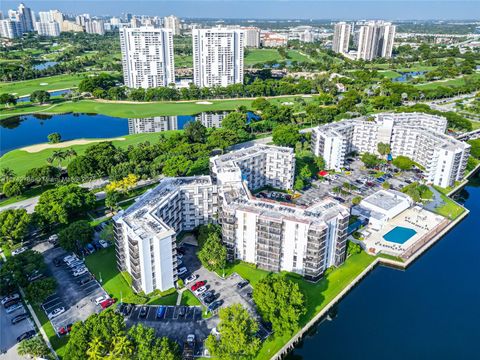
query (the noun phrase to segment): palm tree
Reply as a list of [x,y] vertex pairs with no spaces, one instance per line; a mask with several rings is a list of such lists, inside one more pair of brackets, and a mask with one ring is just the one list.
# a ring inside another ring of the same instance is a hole
[[113,360],[125,358],[130,358],[133,351],[132,344],[130,340],[125,336],[118,336],[114,338],[112,343],[113,347],[109,355],[109,359],[110,358]]
[[7,167],[6,167],[1,170],[1,180],[2,182],[6,182],[10,180],[15,177],[15,172],[11,169]]
[[89,348],[87,350],[87,355],[89,360],[99,360],[104,358],[103,354],[104,350],[104,346],[100,338],[99,337],[95,337],[89,344]]
[[58,165],[61,166],[62,161],[66,158],[66,152],[61,150],[57,150],[53,152],[52,157],[53,159],[58,161]]
[[77,156],[77,155],[76,151],[72,148],[70,148],[66,150],[65,154],[66,158],[70,158],[76,156]]

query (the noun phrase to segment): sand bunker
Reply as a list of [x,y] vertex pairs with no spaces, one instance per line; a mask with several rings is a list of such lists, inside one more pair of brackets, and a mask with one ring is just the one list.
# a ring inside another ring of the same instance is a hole
[[41,83],[38,85],[43,86],[45,86],[49,84],[47,83]]
[[84,145],[92,143],[100,142],[105,141],[112,141],[117,140],[122,141],[126,138],[110,138],[108,139],[80,139],[68,141],[60,142],[62,143],[50,144],[46,143],[33,145],[21,148],[20,150],[26,151],[30,153],[34,153],[39,152],[46,149],[55,149],[68,147],[74,145]]
[[200,101],[196,102],[196,104],[207,105],[211,105],[212,103],[213,102],[203,101]]

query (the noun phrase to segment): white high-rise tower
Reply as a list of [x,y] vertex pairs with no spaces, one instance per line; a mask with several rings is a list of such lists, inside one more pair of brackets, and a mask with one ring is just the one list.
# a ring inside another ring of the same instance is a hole
[[124,82],[127,87],[134,88],[148,88],[166,86],[175,82],[174,55],[173,46],[173,36],[171,30],[149,27],[142,27],[138,28],[120,28],[120,36]]
[[380,57],[390,58],[392,54],[396,26],[388,22],[380,21],[372,21],[367,24],[360,27],[359,40],[357,59],[370,60]]
[[345,22],[340,22],[335,24],[332,50],[337,53],[341,53],[343,54],[348,53],[351,29],[351,25]]
[[192,29],[193,50],[194,76],[194,84],[200,87],[227,86],[236,83],[243,83],[244,53],[244,41],[245,33],[240,29],[213,28],[209,29]]

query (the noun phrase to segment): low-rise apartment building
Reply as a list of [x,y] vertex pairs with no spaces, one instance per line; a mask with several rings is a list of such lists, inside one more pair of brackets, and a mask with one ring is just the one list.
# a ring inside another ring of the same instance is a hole
[[312,150],[316,156],[322,156],[325,160],[327,168],[337,170],[345,166],[345,156],[353,151],[360,153],[378,153],[377,148],[379,143],[390,144],[392,157],[407,156],[425,168],[426,182],[443,187],[452,186],[456,181],[463,179],[470,151],[470,145],[446,135],[447,120],[443,117],[421,113],[383,113],[372,116],[346,120],[321,126],[314,129],[312,133]]

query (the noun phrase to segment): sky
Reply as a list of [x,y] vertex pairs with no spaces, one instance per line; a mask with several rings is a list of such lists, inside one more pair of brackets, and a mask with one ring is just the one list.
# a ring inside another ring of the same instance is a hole
[[[428,19],[445,20],[471,19],[480,21],[480,0],[379,0],[375,1],[353,0],[262,0],[258,1],[246,0],[200,0],[196,1],[180,0],[70,0],[45,1],[41,0],[24,0],[25,4],[37,12],[42,10],[57,9],[66,13],[90,13],[91,15],[118,16],[126,12],[141,15],[155,15],[162,16],[174,14],[180,17],[199,18],[231,18],[262,19],[345,19],[349,20],[362,19],[412,20],[423,20]],[[0,0],[0,8],[4,13],[10,8],[16,8],[20,1]]]

